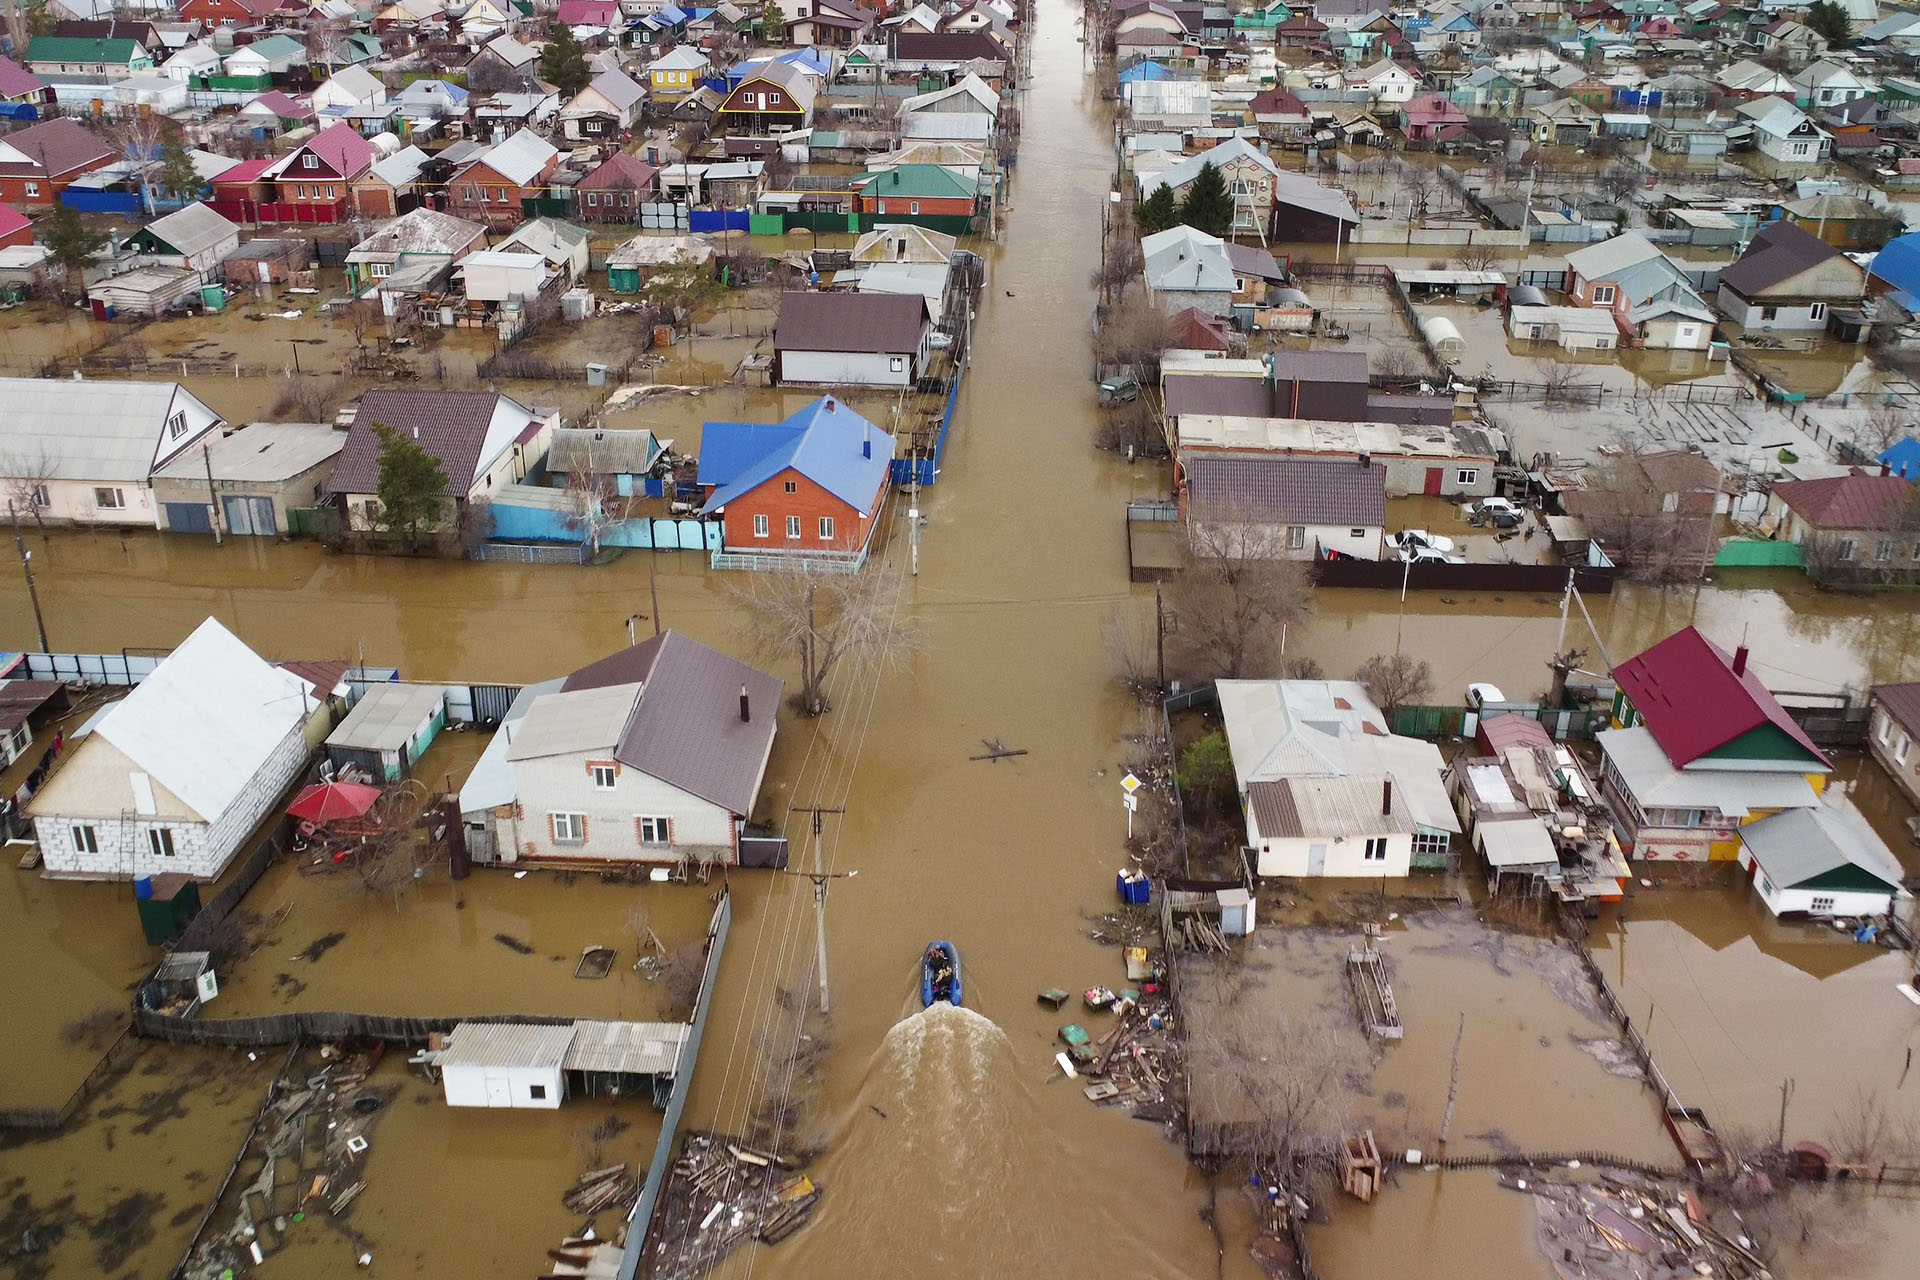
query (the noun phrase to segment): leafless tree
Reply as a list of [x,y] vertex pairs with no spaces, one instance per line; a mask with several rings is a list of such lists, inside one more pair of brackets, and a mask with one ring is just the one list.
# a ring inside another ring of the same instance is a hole
[[1544,404],[1573,403],[1578,399],[1573,390],[1578,383],[1580,372],[1579,366],[1548,358],[1536,358],[1532,363],[1541,388],[1541,399]]
[[1129,286],[1139,281],[1144,263],[1136,228],[1128,207],[1120,204],[1112,217],[1107,232],[1106,250],[1098,267],[1091,273],[1089,282],[1098,292],[1102,301],[1107,302],[1124,295]]
[[1855,430],[1856,443],[1871,457],[1876,457],[1897,442],[1910,435],[1920,435],[1920,414],[1906,406],[1884,400],[1870,409]]
[[1374,348],[1370,355],[1375,372],[1386,378],[1395,379],[1412,379],[1424,376],[1430,372],[1426,367],[1426,363],[1410,342],[1400,342]]
[[706,956],[703,944],[699,942],[688,942],[675,947],[669,954],[663,967],[659,1015],[665,1021],[689,1021],[695,1010],[705,968]]
[[1160,358],[1173,342],[1172,318],[1158,305],[1142,293],[1126,297],[1104,315],[1093,342],[1096,365],[1103,369],[1123,369],[1143,386],[1157,381]]
[[1283,626],[1304,617],[1310,611],[1312,583],[1306,562],[1288,558],[1285,527],[1267,514],[1230,510],[1194,511],[1182,566],[1170,582],[1166,593],[1185,667],[1199,676],[1233,678],[1263,674],[1271,669]]
[[1467,245],[1453,255],[1453,264],[1460,269],[1474,271],[1499,270],[1507,258],[1505,252],[1496,245]]
[[1432,170],[1419,166],[1403,164],[1400,169],[1400,189],[1409,199],[1412,220],[1416,222],[1424,220],[1441,187],[1438,177]]
[[41,500],[41,491],[59,472],[59,463],[42,443],[33,451],[23,451],[0,457],[0,476],[4,476],[5,500],[11,519],[23,514],[31,515],[37,530],[44,537],[46,533],[45,508]]
[[1277,1010],[1258,1000],[1230,1000],[1216,1005],[1214,1018],[1188,1031],[1211,1042],[1195,1048],[1196,1061],[1206,1061],[1216,1076],[1208,1083],[1221,1109],[1213,1144],[1222,1155],[1244,1159],[1291,1190],[1306,1191],[1336,1175],[1342,1141],[1357,1125],[1357,1109],[1352,1082],[1365,1071],[1364,1049],[1355,1033],[1328,1015]]
[[1668,481],[1657,481],[1653,470],[1660,467],[1661,454],[1643,451],[1632,437],[1619,435],[1614,451],[1587,472],[1585,488],[1566,496],[1567,509],[1585,522],[1589,535],[1599,541],[1612,559],[1638,579],[1654,582],[1671,582],[1698,578],[1706,566],[1713,537],[1713,497],[1707,493],[1663,492]]
[[1415,704],[1433,692],[1433,673],[1429,663],[1402,652],[1375,655],[1363,661],[1355,672],[1354,679],[1365,686],[1371,699],[1391,720],[1397,708]]
[[316,12],[308,17],[305,32],[309,65],[330,71],[342,58],[342,47],[350,28],[345,18],[322,17]]
[[1615,164],[1607,167],[1599,176],[1597,184],[1600,190],[1616,203],[1624,203],[1642,188],[1642,178],[1639,172],[1630,166],[1623,164]]
[[568,528],[581,530],[589,555],[597,554],[607,533],[627,523],[638,506],[641,499],[619,494],[615,476],[600,469],[589,445],[584,464],[575,466],[567,475],[568,508],[563,518]]
[[1115,677],[1130,691],[1144,701],[1159,689],[1156,627],[1150,609],[1143,611],[1133,602],[1116,606],[1102,623],[1102,641]]
[[800,707],[805,714],[816,717],[832,708],[826,682],[846,658],[887,666],[906,661],[920,646],[920,639],[897,608],[897,577],[876,564],[857,574],[813,575],[789,572],[749,574],[742,584],[728,586],[738,610],[740,634],[755,652],[766,657],[797,655],[801,669]]

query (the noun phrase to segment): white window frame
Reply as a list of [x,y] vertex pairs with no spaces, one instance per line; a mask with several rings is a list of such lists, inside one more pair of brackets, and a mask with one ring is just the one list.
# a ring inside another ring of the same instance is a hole
[[1843,537],[1838,541],[1837,559],[1844,562],[1853,562],[1857,560],[1858,554],[1858,544],[1857,539],[1850,537]]
[[1617,288],[1612,285],[1595,285],[1591,291],[1591,300],[1595,306],[1610,306],[1615,302],[1617,295]]
[[904,372],[905,366],[905,357],[895,356],[889,358],[889,372]]
[[789,540],[797,540],[802,537],[801,520],[800,515],[787,515],[785,524],[786,536]]
[[95,854],[99,852],[99,847],[96,829],[92,825],[82,824],[75,824],[70,827],[70,841],[75,852],[86,854]]
[[1903,765],[1907,763],[1911,750],[1912,742],[1911,737],[1903,731],[1893,751],[1895,761]]
[[1889,537],[1882,537],[1876,542],[1875,557],[1876,562],[1885,563],[1892,559],[1894,547],[1894,540]]
[[1824,321],[1827,314],[1827,304],[1823,302],[1817,302],[1810,305],[1809,310],[1809,320],[1816,322]]
[[586,815],[582,813],[571,813],[549,812],[549,819],[553,842],[557,845],[584,845],[586,838]]
[[309,153],[302,156],[302,167],[306,169],[315,169],[319,168],[319,161],[316,155]]
[[1373,837],[1366,839],[1362,857],[1364,862],[1383,862],[1387,859],[1388,837]]
[[667,817],[639,815],[636,819],[636,829],[640,843],[645,846],[666,847],[671,845],[671,819]]
[[1305,548],[1306,542],[1306,531],[1304,526],[1287,526],[1286,545],[1288,550],[1300,550]]
[[101,510],[126,510],[124,490],[118,487],[103,487],[93,489],[95,508]]
[[374,279],[386,279],[392,274],[392,264],[379,262],[369,264],[369,276]]
[[818,534],[821,541],[830,541],[834,538],[835,530],[835,524],[833,516],[820,516],[818,522]]
[[167,428],[169,439],[177,439],[187,431],[187,418],[184,409],[176,412],[168,419]]
[[36,181],[27,181],[24,185],[24,193],[27,198],[37,198],[40,193],[40,184]]
[[614,764],[605,762],[595,762],[588,764],[594,790],[614,790],[617,784],[617,768]]
[[763,539],[770,537],[770,520],[768,515],[763,513],[753,515],[753,537]]
[[149,851],[155,858],[173,858],[177,856],[171,829],[166,827],[154,827],[147,830]]
[[1880,713],[1877,740],[1884,746],[1891,743],[1893,732],[1893,720],[1884,710]]
[[51,507],[50,492],[46,484],[42,483],[33,485],[31,496],[32,505],[36,508],[45,509]]
[[1471,485],[1477,483],[1477,468],[1461,468],[1457,470],[1456,479],[1456,485]]

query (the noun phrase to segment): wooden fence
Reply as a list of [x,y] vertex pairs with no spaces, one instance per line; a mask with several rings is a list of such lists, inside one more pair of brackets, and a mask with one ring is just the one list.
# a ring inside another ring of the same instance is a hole
[[46,1130],[56,1130],[63,1127],[87,1098],[97,1089],[107,1075],[123,1059],[134,1045],[130,1027],[123,1027],[104,1054],[63,1103],[56,1107],[14,1107],[0,1108],[0,1129],[12,1128]]
[[[1345,559],[1313,561],[1312,571],[1318,587],[1382,590],[1496,591],[1558,593],[1565,590],[1570,566],[1554,565],[1417,563]],[[1577,589],[1589,596],[1611,594],[1617,569],[1582,566],[1572,568]]]

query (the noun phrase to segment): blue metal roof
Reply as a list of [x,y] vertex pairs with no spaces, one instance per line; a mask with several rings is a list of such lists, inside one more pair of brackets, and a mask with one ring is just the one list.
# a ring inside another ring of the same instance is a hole
[[1149,60],[1137,63],[1119,74],[1118,79],[1119,83],[1133,83],[1147,81],[1165,81],[1173,78],[1171,71],[1160,63]]
[[1905,436],[1878,455],[1877,461],[1887,465],[1892,473],[1910,481],[1920,479],[1920,442],[1911,436]]
[[717,486],[707,505],[709,511],[723,510],[729,500],[746,493],[791,468],[862,513],[870,515],[873,500],[887,472],[895,450],[895,438],[831,396],[824,396],[779,424],[714,422],[705,424],[702,431],[698,483]]

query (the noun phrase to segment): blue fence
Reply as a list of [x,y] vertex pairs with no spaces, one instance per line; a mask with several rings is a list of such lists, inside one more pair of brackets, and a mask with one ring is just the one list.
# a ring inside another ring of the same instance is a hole
[[[713,552],[721,547],[721,525],[694,519],[653,519],[638,517],[601,531],[601,546]],[[586,530],[570,514],[547,505],[518,505],[509,500],[496,499],[491,505],[492,538],[509,542],[543,542],[578,545],[586,540]]]
[[894,458],[890,465],[889,479],[898,485],[916,481],[923,487],[934,485],[941,466],[945,447],[954,421],[956,404],[965,370],[964,366],[956,370],[945,407],[941,417],[932,455],[918,458]]
[[689,229],[696,233],[717,233],[731,231],[750,232],[750,210],[692,210],[689,214]]
[[124,215],[138,215],[144,212],[139,193],[77,189],[69,188],[61,193],[60,199],[62,204],[79,212]]

